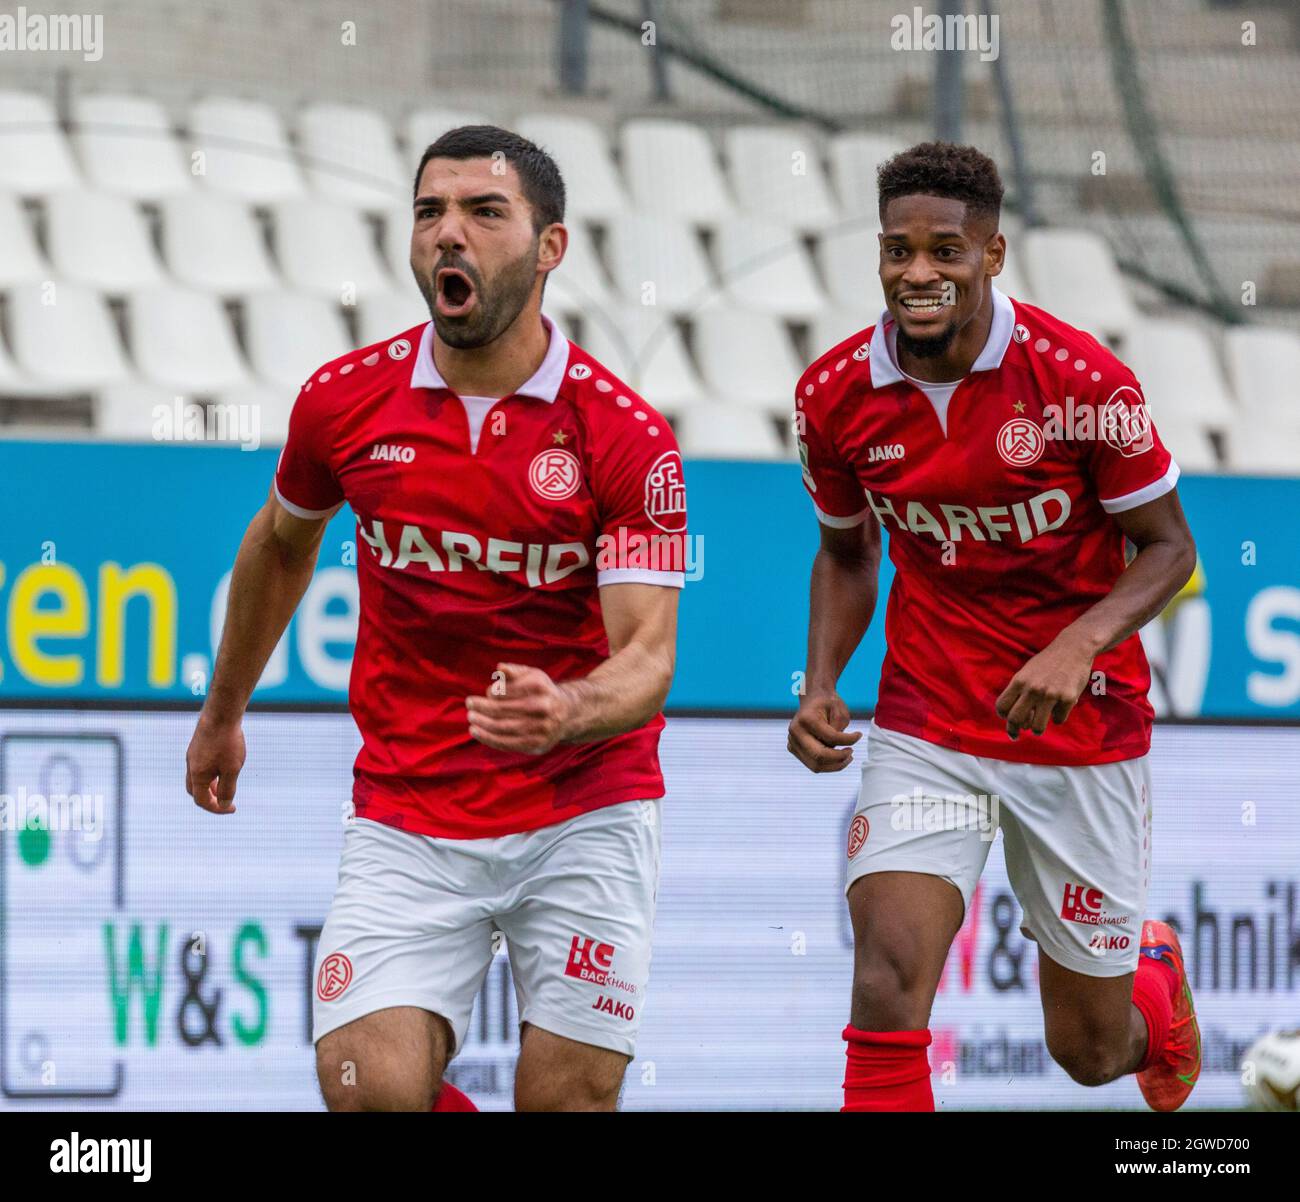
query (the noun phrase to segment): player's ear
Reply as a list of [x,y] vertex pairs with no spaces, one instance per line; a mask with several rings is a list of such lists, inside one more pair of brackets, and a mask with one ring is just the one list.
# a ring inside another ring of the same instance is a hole
[[985,245],[985,273],[991,277],[999,275],[1003,269],[1005,261],[1006,245],[1005,236],[996,229]]
[[548,272],[559,266],[567,250],[568,238],[567,228],[559,222],[545,226],[539,235],[538,250],[538,267]]

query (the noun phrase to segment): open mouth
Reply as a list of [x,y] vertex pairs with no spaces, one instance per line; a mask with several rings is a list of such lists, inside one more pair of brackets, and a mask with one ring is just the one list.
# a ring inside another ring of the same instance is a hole
[[905,311],[910,315],[916,317],[925,317],[939,315],[948,305],[943,295],[915,295],[900,298],[900,303]]
[[475,300],[475,288],[468,276],[460,270],[452,268],[444,268],[438,272],[435,279],[438,311],[442,316],[453,317],[461,316],[469,311]]

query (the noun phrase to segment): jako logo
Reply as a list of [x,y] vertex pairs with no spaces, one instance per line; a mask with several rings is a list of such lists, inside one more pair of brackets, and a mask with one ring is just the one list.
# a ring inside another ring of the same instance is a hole
[[595,939],[576,936],[572,938],[570,953],[565,969],[566,975],[601,985],[605,985],[607,975],[612,965],[615,950],[614,946],[606,943],[598,943]]
[[633,1005],[600,995],[591,1008],[600,1012],[607,1013],[627,1021],[634,1019],[635,1011]]
[[131,1173],[133,1182],[148,1182],[151,1178],[151,1139],[80,1139],[78,1131],[73,1131],[69,1139],[56,1139],[51,1144],[50,1172],[55,1173]]
[[1120,950],[1126,950],[1130,945],[1131,940],[1129,935],[1109,935],[1101,933],[1096,933],[1089,940],[1089,948],[1097,951]]
[[905,455],[905,447],[901,444],[885,444],[881,445],[874,445],[869,448],[869,464],[884,460],[902,460]]
[[397,461],[408,463],[412,462],[416,456],[413,447],[390,444],[374,444],[370,458],[372,460]]

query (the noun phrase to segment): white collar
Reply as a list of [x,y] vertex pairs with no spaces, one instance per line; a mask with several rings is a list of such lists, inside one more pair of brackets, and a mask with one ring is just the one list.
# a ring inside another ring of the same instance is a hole
[[[541,320],[551,335],[547,353],[535,374],[511,395],[525,395],[553,403],[563,379],[569,356],[569,341],[551,320],[544,315]],[[410,383],[412,388],[450,389],[436,367],[433,355],[434,326],[431,320],[424,328],[412,370]]]
[[[994,312],[988,338],[982,351],[971,367],[971,372],[989,370],[1000,366],[1010,343],[1015,325],[1015,311],[1012,302],[995,287],[991,285]],[[905,377],[897,366],[895,351],[896,325],[887,308],[881,315],[874,329],[870,344],[870,368],[872,387],[881,388],[902,381]]]

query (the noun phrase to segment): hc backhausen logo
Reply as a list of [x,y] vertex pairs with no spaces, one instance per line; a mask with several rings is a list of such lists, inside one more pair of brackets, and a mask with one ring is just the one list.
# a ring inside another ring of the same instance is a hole
[[565,975],[602,986],[606,984],[616,950],[614,945],[575,935],[572,939],[571,946],[565,969]]

